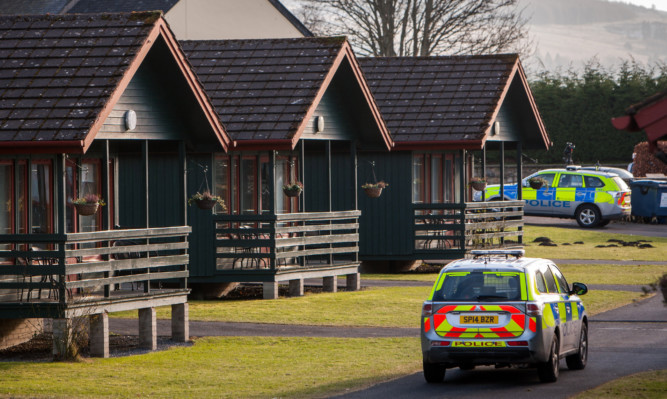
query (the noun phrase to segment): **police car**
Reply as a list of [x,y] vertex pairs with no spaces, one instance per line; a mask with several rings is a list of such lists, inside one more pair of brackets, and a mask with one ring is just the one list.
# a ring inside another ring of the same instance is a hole
[[[524,211],[525,215],[548,216],[566,218],[575,218],[579,225],[583,227],[595,227],[607,225],[611,220],[630,215],[631,211],[631,191],[625,181],[615,173],[591,170],[583,170],[577,166],[569,166],[564,169],[549,169],[540,171],[522,180],[522,197],[525,202]],[[486,201],[500,200],[500,185],[487,186],[485,193]],[[517,198],[517,184],[504,185],[504,199],[509,200]],[[540,189],[534,189],[530,187],[529,180],[534,177],[539,177],[545,180],[546,184]],[[481,192],[475,192],[474,200],[481,201]]]
[[587,293],[586,284],[574,282],[571,288],[555,263],[546,259],[523,257],[523,250],[486,250],[472,252],[474,258],[454,261],[442,269],[427,300],[423,304],[421,319],[421,340],[424,378],[430,383],[443,382],[446,369],[458,367],[463,370],[469,370],[479,365],[493,365],[497,367],[519,365],[536,367],[541,382],[554,382],[558,379],[560,359],[565,358],[568,369],[579,370],[586,368],[588,352],[588,318],[584,305],[579,296]]

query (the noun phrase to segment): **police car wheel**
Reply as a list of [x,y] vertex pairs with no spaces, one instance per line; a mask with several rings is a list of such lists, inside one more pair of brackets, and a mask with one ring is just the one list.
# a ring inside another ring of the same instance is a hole
[[557,381],[559,374],[559,344],[558,337],[555,335],[552,341],[549,359],[545,362],[539,363],[537,367],[538,375],[541,382],[553,382]]
[[596,206],[590,205],[584,205],[577,209],[575,217],[579,226],[589,228],[596,227],[599,223],[601,219],[600,213]]
[[446,368],[437,364],[433,364],[425,362],[423,362],[423,371],[425,380],[429,383],[439,383],[443,382],[445,376]]
[[585,368],[587,361],[588,342],[587,329],[587,325],[584,323],[582,323],[581,332],[580,331],[579,349],[577,353],[566,357],[566,364],[570,370],[581,370]]

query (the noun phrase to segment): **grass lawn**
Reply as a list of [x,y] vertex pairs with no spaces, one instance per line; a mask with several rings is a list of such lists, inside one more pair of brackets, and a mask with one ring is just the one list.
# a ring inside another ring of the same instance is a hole
[[[594,264],[559,264],[558,266],[563,272],[569,283],[576,281],[588,284],[617,284],[640,285],[649,286],[647,285],[654,282],[667,271],[667,265],[616,265]],[[412,273],[390,274],[372,274],[362,274],[362,284],[365,279],[371,279],[391,281],[420,281],[434,283],[438,275],[437,273]]]
[[76,363],[44,363],[0,362],[0,396],[50,398],[101,398],[153,397],[160,398],[224,398],[319,397],[348,389],[361,388],[370,384],[415,372],[421,369],[419,339],[413,338],[346,339],[338,338],[299,338],[218,337],[197,339],[192,347],[175,347],[165,351],[120,358],[92,359]]
[[658,370],[638,374],[614,380],[591,390],[586,391],[572,398],[578,399],[616,398],[623,399],[660,399],[664,398],[667,391],[667,370]]
[[660,276],[667,272],[667,266],[655,265],[615,265],[593,264],[558,264],[559,267],[567,279],[569,283],[576,281],[588,284],[618,284],[639,285],[646,286],[657,281]]
[[[601,233],[595,230],[579,230],[564,228],[533,226],[525,226],[524,244],[525,243],[526,256],[553,259],[580,259],[654,261],[664,261],[667,257],[667,238],[635,236],[631,235],[611,234]],[[636,247],[627,246],[596,248],[597,245],[607,245],[615,244],[607,240],[616,239],[628,242],[642,240],[648,241],[654,248],[641,249]],[[538,237],[547,237],[557,244],[557,247],[542,246],[532,241]],[[573,244],[577,241],[581,241],[585,244]],[[568,243],[573,245],[562,245]]]
[[[393,288],[372,289],[356,292],[341,292],[333,294],[317,294],[296,298],[281,298],[277,300],[227,301],[191,301],[189,308],[189,320],[286,324],[373,327],[398,327],[417,328],[422,303],[430,291],[431,287],[409,287]],[[584,295],[584,302],[590,315],[625,305],[641,298],[641,293],[622,291],[605,291],[595,290]],[[157,307],[157,317],[161,319],[171,318],[171,307]],[[122,317],[137,318],[137,311],[110,314],[114,317]]]

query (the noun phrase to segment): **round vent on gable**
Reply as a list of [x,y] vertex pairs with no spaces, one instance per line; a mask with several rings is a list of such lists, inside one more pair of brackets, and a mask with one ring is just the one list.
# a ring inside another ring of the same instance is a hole
[[133,130],[136,128],[137,120],[136,112],[133,110],[127,110],[124,115],[125,130],[129,131]]

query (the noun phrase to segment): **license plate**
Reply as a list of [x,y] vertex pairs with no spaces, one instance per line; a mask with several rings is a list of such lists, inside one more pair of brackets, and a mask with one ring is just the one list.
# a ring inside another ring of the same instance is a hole
[[505,347],[506,343],[502,341],[454,341],[452,343],[452,347],[477,347],[475,348],[484,347]]
[[460,318],[460,324],[498,324],[498,316],[484,315],[461,315]]

